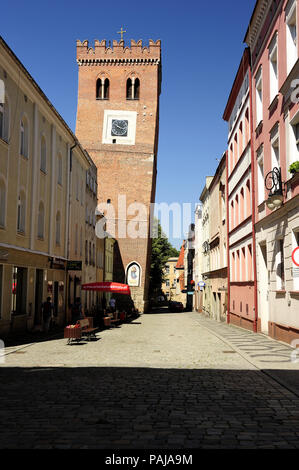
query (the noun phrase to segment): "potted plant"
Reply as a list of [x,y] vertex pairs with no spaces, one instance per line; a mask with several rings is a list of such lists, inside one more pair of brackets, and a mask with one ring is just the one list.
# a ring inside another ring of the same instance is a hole
[[297,162],[292,163],[289,168],[289,172],[293,174],[297,173],[298,171],[299,173],[299,161],[295,161]]

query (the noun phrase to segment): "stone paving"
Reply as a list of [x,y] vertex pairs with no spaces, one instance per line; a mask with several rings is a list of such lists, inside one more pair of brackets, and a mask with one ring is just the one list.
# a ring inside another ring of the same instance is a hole
[[[8,348],[4,363],[0,366],[0,388],[1,398],[0,421],[0,448],[91,448],[114,449],[258,448],[299,448],[299,397],[261,371],[259,367],[244,351],[240,352],[225,335],[235,332],[238,336],[241,330],[224,325],[218,325],[194,313],[172,314],[165,313],[144,315],[132,323],[98,333],[96,341],[68,346],[65,339],[55,339],[34,344]],[[289,363],[291,372],[297,374],[299,366]],[[288,373],[286,362],[284,368]]]

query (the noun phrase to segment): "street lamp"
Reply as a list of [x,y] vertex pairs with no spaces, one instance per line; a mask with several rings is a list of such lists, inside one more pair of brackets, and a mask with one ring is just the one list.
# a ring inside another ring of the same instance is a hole
[[271,171],[267,174],[265,180],[265,188],[269,191],[268,198],[266,202],[267,207],[272,211],[280,208],[283,204],[283,193],[285,190],[285,184],[282,180],[281,175],[281,169],[276,167]]

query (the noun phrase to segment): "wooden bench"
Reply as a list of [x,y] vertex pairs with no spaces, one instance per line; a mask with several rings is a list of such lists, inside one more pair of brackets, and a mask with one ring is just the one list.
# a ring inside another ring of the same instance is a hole
[[95,331],[96,333],[97,328],[93,328],[91,325],[91,323],[89,318],[85,318],[85,319],[78,320],[78,322],[76,323],[80,324],[81,331],[81,335],[83,336],[87,336],[87,339],[89,340],[92,338],[90,337],[96,338]]

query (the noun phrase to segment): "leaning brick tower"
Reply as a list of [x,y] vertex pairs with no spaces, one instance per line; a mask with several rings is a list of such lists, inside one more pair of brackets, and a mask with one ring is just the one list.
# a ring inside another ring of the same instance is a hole
[[[161,89],[161,42],[150,40],[148,46],[144,47],[140,39],[137,43],[132,39],[130,47],[126,47],[123,40],[113,42],[113,46],[107,47],[105,39],[101,41],[96,40],[93,48],[89,46],[88,41],[77,41],[77,62],[79,67],[78,100],[76,128],[76,134],[81,143],[92,157],[98,169],[98,203],[110,203],[115,211],[114,221],[116,244],[114,266],[114,281],[130,283],[134,305],[141,311],[147,310],[151,246],[149,234],[150,204],[155,202],[159,121],[159,97]],[[125,201],[128,210],[125,214],[119,207],[119,203]],[[136,202],[146,209],[136,211]]]

